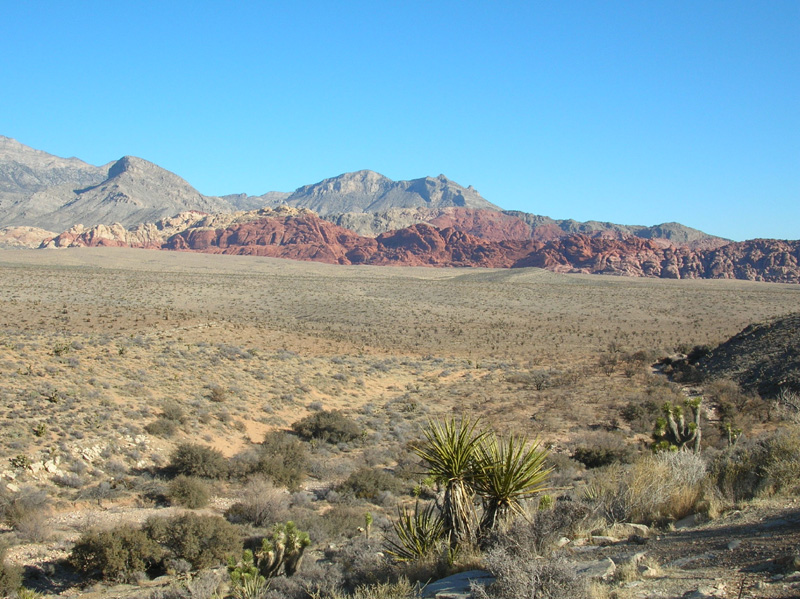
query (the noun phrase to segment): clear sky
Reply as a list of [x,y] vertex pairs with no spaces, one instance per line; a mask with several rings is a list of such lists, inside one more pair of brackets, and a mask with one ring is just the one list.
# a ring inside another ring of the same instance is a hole
[[286,191],[349,171],[372,169],[396,180],[443,174],[503,207],[554,217],[648,225],[674,221],[735,240],[758,237],[800,238],[800,1],[796,0],[641,0],[580,2],[388,0],[323,2],[179,2],[53,2],[0,0],[0,133],[41,150],[102,165],[127,154],[145,158],[180,175],[205,195]]

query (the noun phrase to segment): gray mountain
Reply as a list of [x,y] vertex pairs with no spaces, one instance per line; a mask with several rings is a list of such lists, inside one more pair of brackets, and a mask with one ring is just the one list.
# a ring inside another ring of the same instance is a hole
[[106,179],[108,167],[99,167],[88,164],[76,158],[60,158],[24,145],[11,138],[0,136],[0,224],[5,225],[29,225],[55,229],[42,216],[59,208],[74,189],[97,184]]
[[221,198],[204,196],[180,177],[148,161],[127,155],[109,167],[107,179],[99,184],[74,191],[72,198],[51,216],[70,226],[76,223],[87,225],[118,222],[125,226],[132,226],[140,223],[151,222],[189,210],[213,213],[234,211],[232,205]]
[[406,181],[394,181],[378,173],[367,170],[363,170],[327,179],[315,184],[301,187],[282,202],[294,207],[310,209],[322,216],[330,214],[357,213],[378,213],[398,208],[433,208],[456,207],[491,210],[501,209],[487,201],[472,186],[465,188],[441,175],[435,178],[428,177]]
[[646,239],[660,239],[667,240],[676,245],[685,245],[698,248],[703,247],[716,247],[729,242],[730,240],[710,235],[702,231],[688,227],[679,223],[673,222],[650,226],[634,225],[622,225],[609,222],[593,221],[582,222],[571,219],[553,219],[546,216],[536,215],[518,211],[502,211],[507,215],[516,217],[523,221],[535,232],[537,228],[558,228],[566,235],[576,233],[588,234],[601,233],[614,233],[622,235],[632,235]]
[[87,226],[118,222],[128,227],[145,222],[151,222],[189,210],[208,212],[231,212],[235,210],[232,204],[220,198],[203,196],[182,178],[146,160],[128,156],[99,168],[74,158],[60,158],[26,146],[10,138],[0,136],[0,226],[31,226],[60,231],[79,223]]
[[46,189],[66,184],[76,187],[83,187],[99,183],[106,177],[108,166],[99,167],[88,164],[76,158],[60,158],[24,145],[11,138],[0,136],[0,203],[11,196],[24,197]]

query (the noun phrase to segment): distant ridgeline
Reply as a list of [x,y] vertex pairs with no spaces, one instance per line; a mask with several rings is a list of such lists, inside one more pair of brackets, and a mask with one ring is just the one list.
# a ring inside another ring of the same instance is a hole
[[669,278],[724,278],[793,283],[800,283],[800,241],[757,240],[734,243],[676,223],[645,227],[590,221],[556,220],[543,216],[504,210],[484,199],[473,187],[464,187],[442,176],[396,182],[369,170],[348,173],[297,189],[294,193],[270,192],[260,196],[232,195],[216,197],[202,195],[180,177],[145,160],[127,156],[100,168],[74,158],[64,159],[25,146],[12,139],[0,137],[0,247],[50,247],[113,246],[264,256],[345,264],[481,267],[539,267],[554,271]]

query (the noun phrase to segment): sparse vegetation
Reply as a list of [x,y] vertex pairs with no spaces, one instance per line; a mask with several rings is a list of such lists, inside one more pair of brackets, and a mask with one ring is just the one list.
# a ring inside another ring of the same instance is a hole
[[[512,550],[510,543],[495,565],[486,557],[506,542],[520,544],[521,571],[534,575],[528,559],[544,564],[565,536],[576,543],[627,519],[665,527],[683,515],[708,515],[734,505],[746,513],[752,496],[762,501],[796,492],[795,403],[790,389],[781,397],[762,398],[732,382],[703,380],[702,455],[685,450],[651,455],[652,427],[666,403],[683,408],[685,429],[695,416],[683,404],[686,389],[649,369],[659,358],[700,345],[716,346],[750,322],[796,309],[796,288],[726,281],[708,282],[605,279],[528,271],[365,270],[230,259],[175,254],[170,278],[154,266],[122,251],[114,269],[96,268],[77,251],[64,264],[3,254],[3,286],[0,290],[0,455],[15,478],[3,478],[0,506],[12,548],[7,566],[26,560],[26,572],[42,576],[40,590],[74,584],[52,560],[51,546],[66,550],[94,524],[129,528],[115,538],[105,537],[96,554],[114,567],[82,570],[82,576],[141,582],[146,596],[194,597],[190,586],[205,576],[194,562],[220,564],[230,555],[244,563],[242,539],[258,555],[262,540],[289,520],[313,536],[305,566],[292,576],[271,577],[268,597],[339,597],[411,592],[401,577],[424,581],[458,570],[491,566],[499,575]],[[427,421],[447,422],[456,413],[481,419],[474,436],[491,429],[499,440],[537,435],[551,452],[545,462],[554,465],[547,497],[507,494],[493,530],[487,491],[478,494],[477,468],[467,474],[473,540],[482,527],[482,549],[461,544],[453,551],[440,529],[445,485],[410,448],[422,447]],[[229,522],[154,523],[141,530],[146,513],[169,513],[168,522],[203,504],[203,487],[217,497],[201,514],[225,514]],[[142,570],[152,576],[166,572],[172,585],[151,590]],[[631,567],[604,585],[612,596],[623,577],[638,575]],[[204,556],[227,538],[229,553]],[[396,554],[388,561],[380,549],[393,543]],[[58,543],[31,545],[50,536]],[[454,288],[464,301],[452,304]]]
[[6,547],[0,544],[0,595],[5,596],[9,596],[21,586],[22,580],[22,570],[20,567],[10,564],[6,560]]

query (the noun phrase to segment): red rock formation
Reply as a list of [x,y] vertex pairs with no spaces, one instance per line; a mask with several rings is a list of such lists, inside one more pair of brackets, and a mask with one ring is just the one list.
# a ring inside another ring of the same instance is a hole
[[[487,241],[524,241],[532,238],[532,228],[517,217],[494,211],[457,208],[447,208],[442,210],[441,214],[429,221],[434,226],[441,229],[452,228]],[[564,233],[557,226],[553,225],[559,234],[551,238],[562,237]]]
[[[78,226],[50,241],[48,247],[101,246],[151,247],[176,250],[274,257],[342,264],[400,265],[422,266],[541,267],[552,271],[667,278],[731,278],[761,281],[800,283],[800,241],[756,240],[730,244],[714,249],[701,250],[666,245],[663,240],[645,239],[618,233],[590,236],[578,234],[542,241],[531,239],[501,239],[504,231],[522,231],[506,221],[501,213],[482,215],[459,209],[449,211],[451,221],[457,221],[458,227],[441,228],[428,224],[419,224],[380,235],[376,238],[365,237],[321,219],[311,212],[291,209],[214,216],[193,214],[127,231],[119,225],[93,227],[89,231]],[[466,225],[496,239],[482,238],[459,229]]]
[[268,217],[219,229],[189,229],[171,237],[164,245],[165,249],[188,250],[212,253],[250,255],[317,261],[335,264],[349,264],[353,262],[347,255],[352,252],[357,262],[358,256],[369,257],[377,245],[374,239],[360,236],[308,213],[295,217],[288,216],[273,218]]

